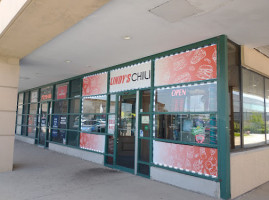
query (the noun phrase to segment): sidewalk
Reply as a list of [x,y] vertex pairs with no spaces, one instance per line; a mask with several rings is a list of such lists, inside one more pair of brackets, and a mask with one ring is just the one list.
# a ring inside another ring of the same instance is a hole
[[[0,173],[0,200],[81,200],[157,200],[161,199],[166,200],[213,200],[213,198],[154,181],[127,173],[115,170],[70,156],[64,155],[40,148],[36,146],[24,143],[19,141],[15,141],[14,168],[13,172]],[[251,199],[262,200],[269,200],[269,182],[255,190],[237,199],[240,200],[253,200]]]

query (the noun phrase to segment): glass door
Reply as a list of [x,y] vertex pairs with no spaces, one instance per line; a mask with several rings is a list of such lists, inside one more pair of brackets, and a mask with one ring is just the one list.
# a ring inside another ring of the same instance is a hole
[[122,95],[118,95],[118,106],[117,115],[118,119],[117,122],[116,153],[116,165],[134,170],[135,166],[135,160],[136,128],[136,92],[130,93],[131,92],[127,93],[127,92]]
[[50,102],[40,103],[40,113],[39,128],[37,136],[37,144],[48,147],[47,146],[48,135],[49,129],[50,115],[48,114],[50,111]]

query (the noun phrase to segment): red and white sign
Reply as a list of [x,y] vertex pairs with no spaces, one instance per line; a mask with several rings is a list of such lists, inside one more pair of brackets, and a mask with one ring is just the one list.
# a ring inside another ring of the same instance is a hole
[[150,87],[151,83],[151,62],[147,62],[131,66],[129,67],[111,71],[110,76],[110,92],[114,92],[128,90],[142,88]]
[[101,73],[103,74],[99,74],[91,76],[90,76],[83,78],[83,88],[82,95],[85,96],[94,95],[103,94],[107,93],[107,73]]
[[201,48],[191,51],[182,53],[167,57],[162,58],[155,61],[155,86],[167,85],[172,84],[191,82],[195,81],[213,79],[217,78],[217,61],[216,52],[217,46],[213,45],[207,47]]
[[80,133],[80,148],[103,153],[105,148],[105,136],[103,135],[99,135],[83,133]]
[[195,146],[185,145],[179,144],[169,143],[154,141],[153,144],[153,160],[154,164],[187,171],[192,172],[199,173],[216,177],[218,176],[218,154],[217,149]]
[[108,118],[108,134],[114,134],[115,128],[115,115],[109,115]]
[[57,99],[65,99],[67,96],[67,90],[68,86],[66,85],[61,85],[63,86],[59,86],[57,89]]

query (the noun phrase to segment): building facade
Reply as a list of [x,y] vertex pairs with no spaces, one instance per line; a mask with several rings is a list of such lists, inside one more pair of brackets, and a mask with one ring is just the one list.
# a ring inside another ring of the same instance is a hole
[[121,170],[212,196],[225,199],[233,198],[248,191],[269,180],[269,174],[265,171],[269,161],[267,154],[268,149],[268,115],[269,109],[268,102],[269,80],[266,73],[262,73],[262,68],[269,63],[268,58],[256,51],[229,41],[225,35],[217,37],[105,69],[18,93],[18,99],[16,133],[17,138],[40,146],[102,164],[109,167]]

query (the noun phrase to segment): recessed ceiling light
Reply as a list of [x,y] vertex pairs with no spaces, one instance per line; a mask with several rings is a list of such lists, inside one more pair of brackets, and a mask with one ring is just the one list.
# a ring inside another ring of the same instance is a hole
[[256,87],[255,83],[253,86],[254,87]]
[[73,61],[69,60],[65,60],[66,63],[71,63]]
[[129,40],[133,38],[130,36],[124,36],[123,39],[125,40]]

